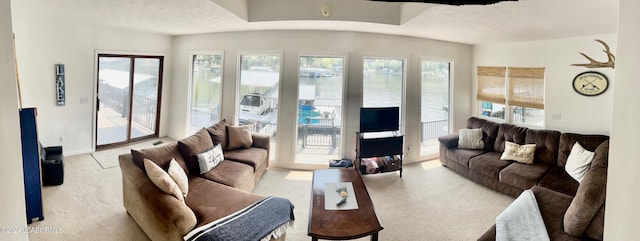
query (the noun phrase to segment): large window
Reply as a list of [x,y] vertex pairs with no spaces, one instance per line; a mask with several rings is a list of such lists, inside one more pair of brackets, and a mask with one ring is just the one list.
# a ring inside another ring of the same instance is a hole
[[192,54],[192,68],[190,118],[190,133],[194,133],[201,129],[212,125],[220,120],[221,102],[222,76],[223,58],[222,54]]
[[299,76],[297,120],[297,143],[296,162],[326,164],[327,160],[340,158],[341,135],[342,125],[342,111],[344,76],[344,57],[325,57],[301,56],[299,60]]
[[486,117],[499,119],[507,122],[540,127],[544,127],[544,68],[494,67],[488,67],[480,66],[477,68],[478,80],[478,90],[477,99],[480,104],[480,115]]
[[420,152],[423,157],[437,154],[439,150],[437,138],[449,134],[449,95],[450,73],[450,63],[445,61],[422,61],[421,68],[421,148]]
[[[363,62],[363,107],[400,107],[401,113],[402,109],[404,72],[404,61],[400,59],[368,58],[365,58]],[[399,130],[402,130],[402,113],[400,115],[400,122]]]
[[[244,54],[240,56],[240,67],[238,120],[240,125],[250,125],[252,131],[275,137],[277,126],[277,114],[279,90],[281,58],[280,55],[254,55]],[[271,148],[275,151],[275,138],[271,138]],[[269,158],[273,159],[275,155],[271,154]]]

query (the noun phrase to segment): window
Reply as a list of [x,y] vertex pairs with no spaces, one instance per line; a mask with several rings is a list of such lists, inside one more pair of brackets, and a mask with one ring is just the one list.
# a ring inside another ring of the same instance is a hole
[[437,138],[449,134],[449,92],[450,70],[450,63],[445,61],[422,61],[421,70],[421,140],[420,156],[424,157],[437,154],[439,150]]
[[296,162],[303,163],[324,164],[330,159],[341,159],[341,150],[342,111],[344,78],[343,70],[344,66],[344,57],[327,57],[301,56],[299,60],[297,128]]
[[365,58],[363,65],[363,89],[362,93],[363,103],[362,107],[400,107],[400,122],[399,130],[402,130],[402,104],[403,96],[404,66],[404,61],[399,59]]
[[[238,104],[239,102],[238,115],[239,125],[246,125],[251,126],[251,131],[275,137],[277,122],[279,88],[281,59],[280,55],[271,54],[257,55],[243,55],[240,55],[240,74]],[[275,138],[271,138],[271,142],[272,151],[275,150]],[[270,159],[274,159],[276,155],[270,155]]]
[[544,127],[544,68],[496,67],[486,67],[480,66],[477,68],[478,78],[478,88],[477,99],[480,103],[480,115],[487,117],[499,119],[512,123]]
[[194,133],[204,127],[211,126],[220,120],[221,103],[222,67],[223,58],[222,54],[192,54],[191,94],[190,117],[190,134]]

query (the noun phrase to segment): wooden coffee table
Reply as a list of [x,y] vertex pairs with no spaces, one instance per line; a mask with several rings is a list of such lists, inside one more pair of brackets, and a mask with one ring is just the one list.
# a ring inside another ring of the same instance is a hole
[[[357,170],[350,168],[343,168],[339,169],[334,169],[318,170],[314,171],[313,178],[308,230],[308,235],[311,236],[313,241],[320,239],[335,240],[354,239],[366,236],[371,235],[371,240],[378,241],[378,232],[383,229],[379,222],[369,195],[363,181],[361,176]],[[325,210],[325,189],[326,183],[336,183],[338,182],[351,182],[353,186],[357,203],[359,208],[352,210]]]

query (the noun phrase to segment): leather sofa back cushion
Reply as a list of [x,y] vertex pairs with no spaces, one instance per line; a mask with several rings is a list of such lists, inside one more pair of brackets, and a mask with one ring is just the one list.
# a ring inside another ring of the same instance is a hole
[[484,151],[485,150],[489,151],[493,150],[494,143],[495,143],[499,128],[499,124],[494,122],[479,118],[475,117],[470,117],[467,121],[467,129],[475,129],[479,128],[483,130]]
[[160,167],[166,170],[168,169],[170,161],[173,159],[175,159],[179,165],[183,168],[186,174],[189,175],[189,170],[181,154],[178,150],[177,143],[172,143],[156,147],[139,150],[131,149],[132,158],[135,164],[142,169],[146,171],[143,160],[146,158],[157,164]]
[[196,175],[200,172],[199,166],[198,159],[197,155],[206,151],[213,148],[213,143],[207,129],[204,128],[194,134],[179,141],[178,142],[178,149],[182,155],[187,166],[191,174]]
[[609,137],[604,135],[586,135],[570,133],[563,133],[560,137],[560,141],[558,153],[558,159],[556,165],[563,167],[565,166],[568,157],[575,142],[579,142],[582,147],[587,150],[592,152],[603,142],[609,139]]
[[565,214],[563,222],[565,232],[574,236],[582,236],[596,214],[603,206],[605,201],[605,194],[606,190],[609,141],[605,141],[596,148],[591,168],[586,174],[579,186],[575,196]]
[[499,129],[494,147],[494,150],[500,152],[504,152],[505,148],[505,142],[507,141],[522,145],[527,144],[536,144],[535,158],[534,162],[541,162],[551,164],[556,164],[558,153],[558,146],[561,134],[559,131],[549,130],[539,130],[531,129],[510,124],[502,123],[504,124],[500,124]]

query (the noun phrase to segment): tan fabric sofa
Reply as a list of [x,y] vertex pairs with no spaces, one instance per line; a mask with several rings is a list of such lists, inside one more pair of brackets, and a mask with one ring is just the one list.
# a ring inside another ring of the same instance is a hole
[[[604,135],[587,135],[571,133],[563,133],[553,130],[536,130],[504,123],[498,123],[475,117],[468,118],[466,129],[482,129],[483,135],[484,149],[474,150],[457,148],[458,134],[453,134],[439,138],[440,144],[440,160],[443,165],[469,179],[497,191],[516,197],[524,190],[531,189],[536,197],[546,228],[551,240],[602,240],[604,223],[604,208],[608,159],[609,137]],[[573,179],[564,169],[572,147],[577,142],[587,150],[595,153],[591,166],[581,183]],[[522,144],[536,144],[533,164],[526,164],[500,159],[506,141]],[[494,226],[478,240],[495,240],[495,224]]]
[[[152,240],[182,240],[182,237],[193,229],[238,211],[265,197],[251,193],[256,184],[267,170],[269,157],[269,136],[252,133],[253,143],[250,148],[231,150],[227,149],[228,139],[225,120],[207,129],[203,129],[195,134],[180,141],[153,148],[138,150],[132,150],[131,154],[119,155],[119,162],[122,173],[124,206],[129,214]],[[166,171],[170,161],[174,158],[185,171],[188,177],[189,191],[184,203],[157,188],[147,176],[145,171],[143,162],[145,158],[154,162]],[[196,155],[212,147],[214,143],[220,143],[224,151],[225,160],[212,170],[204,174],[200,174]],[[284,240],[283,234],[278,240]]]

